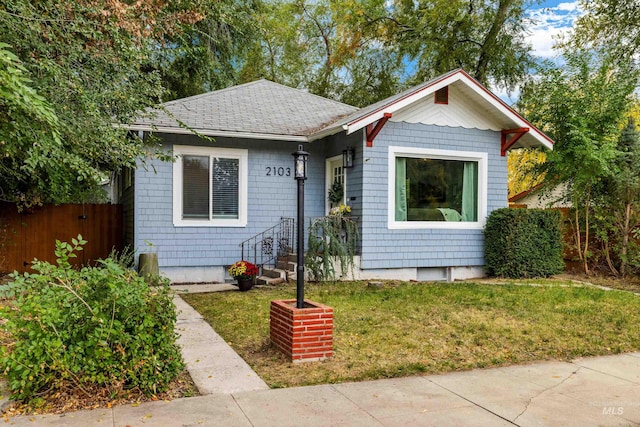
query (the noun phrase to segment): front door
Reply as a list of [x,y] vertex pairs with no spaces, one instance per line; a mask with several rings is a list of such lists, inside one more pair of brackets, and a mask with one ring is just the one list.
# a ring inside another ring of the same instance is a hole
[[342,156],[336,156],[326,160],[326,184],[325,188],[326,200],[326,212],[328,215],[330,208],[345,204],[346,198],[346,171],[343,166]]

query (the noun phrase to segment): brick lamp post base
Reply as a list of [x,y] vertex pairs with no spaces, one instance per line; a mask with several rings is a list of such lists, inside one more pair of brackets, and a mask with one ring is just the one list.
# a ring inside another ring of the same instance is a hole
[[283,352],[293,363],[315,361],[320,361],[333,356],[333,308],[309,300],[305,300],[304,308],[296,309],[296,300],[271,300],[270,317],[270,338],[273,344]]

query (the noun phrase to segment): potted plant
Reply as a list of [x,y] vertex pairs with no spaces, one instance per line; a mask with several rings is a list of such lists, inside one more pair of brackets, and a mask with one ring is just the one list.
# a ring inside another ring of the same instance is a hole
[[244,292],[250,290],[253,286],[254,280],[258,272],[258,267],[255,265],[247,261],[242,260],[236,262],[228,268],[228,272],[238,283],[239,290]]

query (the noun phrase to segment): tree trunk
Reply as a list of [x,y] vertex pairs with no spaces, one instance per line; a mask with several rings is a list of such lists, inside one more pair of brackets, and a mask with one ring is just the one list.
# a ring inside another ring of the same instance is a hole
[[581,238],[579,220],[579,209],[575,208],[575,216],[574,237],[575,241],[577,250],[579,256],[579,260],[582,262],[583,261],[582,250]]
[[585,230],[584,247],[582,256],[585,274],[589,275],[590,273],[588,265],[588,260],[589,238],[589,218],[590,196],[590,191],[591,190],[587,191],[587,196],[585,202]]
[[629,245],[630,224],[631,210],[631,204],[627,203],[625,207],[625,213],[623,225],[622,236],[621,251],[620,256],[621,260],[620,265],[620,274],[624,275],[626,271],[628,249]]
[[605,254],[606,259],[608,266],[612,272],[615,276],[618,276],[619,274],[618,270],[615,267],[612,261],[610,256],[610,252],[608,243],[608,239],[604,241],[604,246],[603,250]]
[[495,17],[490,28],[483,41],[477,65],[475,70],[474,77],[480,82],[486,86],[488,82],[487,77],[487,68],[489,61],[489,55],[494,48],[500,31],[504,26],[507,18],[509,8],[510,8],[514,0],[500,0],[498,6]]

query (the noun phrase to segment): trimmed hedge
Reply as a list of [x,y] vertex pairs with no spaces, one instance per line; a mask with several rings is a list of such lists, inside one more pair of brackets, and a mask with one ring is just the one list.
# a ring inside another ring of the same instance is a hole
[[518,209],[503,208],[494,211],[489,215],[485,229],[485,258],[487,273],[492,276],[519,278],[546,277],[560,273],[564,270],[562,237],[561,228],[561,215],[559,211],[539,209]]

